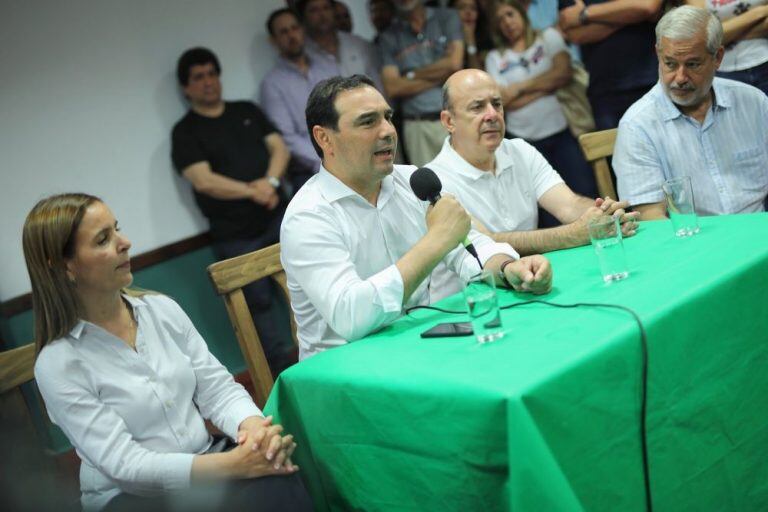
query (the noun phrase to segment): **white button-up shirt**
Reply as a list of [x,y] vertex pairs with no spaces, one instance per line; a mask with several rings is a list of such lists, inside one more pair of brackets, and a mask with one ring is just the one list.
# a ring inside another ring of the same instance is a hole
[[[305,358],[320,351],[358,339],[392,322],[402,314],[404,287],[396,262],[427,233],[425,217],[428,204],[415,197],[409,185],[410,175],[417,167],[395,165],[393,173],[383,180],[377,202],[374,206],[323,168],[300,189],[287,208],[281,230],[281,259],[287,275],[292,307],[296,318],[301,358]],[[460,245],[443,259],[449,268],[465,281],[480,270],[477,263]],[[498,244],[482,234],[472,231],[469,236],[483,263],[500,252],[517,258],[517,253],[507,244]],[[405,307],[430,303],[429,279],[425,279],[406,302]]]
[[[563,183],[562,179],[546,160],[533,146],[521,139],[504,139],[495,152],[495,172],[487,172],[474,167],[457,153],[450,144],[450,137],[447,137],[439,154],[426,166],[436,172],[442,183],[444,191],[454,195],[467,211],[494,233],[500,232],[532,230],[538,227],[538,199],[553,186]],[[432,283],[433,299],[437,300],[460,290],[463,284],[439,265],[433,273]]]
[[192,459],[209,448],[212,440],[203,422],[207,418],[234,440],[239,425],[246,417],[263,415],[249,395],[209,351],[204,341],[180,307],[168,297],[157,294],[147,294],[140,297],[124,296],[131,305],[138,324],[135,352],[124,342],[103,329],[89,322],[81,321],[67,335],[46,345],[38,356],[35,366],[35,377],[52,422],[59,426],[74,446],[81,460],[80,479],[83,506],[87,510],[98,510],[120,492],[149,495],[190,486]]
[[620,120],[612,164],[616,172],[619,197],[633,205],[662,202],[664,197],[661,187],[663,180],[688,175],[691,179],[697,214],[708,215],[764,211],[764,201],[768,192],[768,97],[758,89],[740,82],[715,77],[713,83],[715,100],[702,123],[682,114],[658,84],[632,106]]

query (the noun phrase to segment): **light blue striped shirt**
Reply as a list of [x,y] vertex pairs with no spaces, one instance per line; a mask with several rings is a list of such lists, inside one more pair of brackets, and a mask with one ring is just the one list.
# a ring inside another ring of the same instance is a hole
[[619,197],[633,205],[662,202],[664,198],[661,185],[664,180],[685,175],[691,176],[697,213],[704,215],[756,212],[765,210],[764,201],[768,192],[768,96],[752,86],[726,79],[714,78],[715,101],[702,123],[682,114],[668,97],[659,83],[632,106],[621,119],[612,164],[616,173]]

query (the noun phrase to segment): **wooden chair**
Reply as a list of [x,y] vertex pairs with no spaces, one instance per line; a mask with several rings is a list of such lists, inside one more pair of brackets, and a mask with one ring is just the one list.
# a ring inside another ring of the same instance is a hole
[[599,194],[602,197],[608,196],[614,199],[618,199],[607,158],[612,155],[616,139],[617,128],[589,133],[583,134],[578,138],[579,143],[587,161],[589,162],[593,169]]
[[[79,481],[78,476],[79,460],[73,451],[62,454],[56,454],[47,449],[47,437],[38,429],[51,427],[36,388],[30,389],[26,399],[21,386],[34,381],[35,344],[29,344],[21,347],[0,352],[0,450],[3,454],[4,471],[0,471],[0,487],[5,492],[14,489],[16,496],[4,496],[4,500],[11,500],[8,510],[15,508],[13,504],[25,503],[25,508],[33,509],[41,507],[49,508],[54,505],[61,510],[79,509]],[[35,495],[28,495],[24,478],[35,477]],[[33,416],[32,407],[43,413],[42,425],[36,426]]]
[[35,348],[33,343],[22,347],[0,352],[0,415],[3,425],[18,427],[33,433],[32,422],[28,415],[27,406],[21,391],[20,386],[35,379],[33,372],[35,357]]
[[[243,287],[261,278],[270,277],[278,284],[286,299],[286,303],[290,304],[286,275],[280,261],[280,244],[276,244],[260,250],[212,264],[207,269],[216,292],[223,297],[228,314],[233,326],[253,384],[255,401],[259,407],[263,407],[272,388],[274,381],[249,309],[242,290]],[[298,346],[295,321],[293,314],[289,307],[291,327],[294,343]]]

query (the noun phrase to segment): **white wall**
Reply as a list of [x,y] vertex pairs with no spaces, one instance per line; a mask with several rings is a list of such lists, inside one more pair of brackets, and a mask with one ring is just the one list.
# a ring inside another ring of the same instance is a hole
[[[173,171],[170,161],[170,129],[186,110],[175,81],[175,62],[183,50],[198,44],[212,48],[220,58],[226,99],[255,98],[260,77],[272,66],[274,56],[263,24],[271,11],[286,4],[281,0],[34,0],[24,1],[0,0],[0,205],[0,302],[30,291],[20,240],[25,216],[38,199],[57,192],[82,191],[98,195],[109,204],[133,244],[133,255],[206,231],[207,226],[193,202],[189,185]],[[348,0],[358,34],[368,37],[372,32],[368,19],[365,0]]]

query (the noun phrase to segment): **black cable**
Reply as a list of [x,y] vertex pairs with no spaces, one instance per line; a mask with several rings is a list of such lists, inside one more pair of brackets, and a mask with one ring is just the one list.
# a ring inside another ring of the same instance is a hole
[[[630,314],[637,324],[640,336],[641,356],[641,377],[640,438],[646,508],[647,512],[653,512],[649,467],[647,443],[647,387],[648,357],[647,338],[645,329],[639,316],[635,311],[628,307],[614,304],[600,303],[583,303],[561,304],[535,299],[501,306],[499,310],[504,310],[532,304],[540,304],[564,309],[571,308],[586,307],[619,309]],[[450,314],[466,314],[466,311],[447,310],[433,306],[415,306],[405,310],[406,315],[417,309],[428,309]]]

